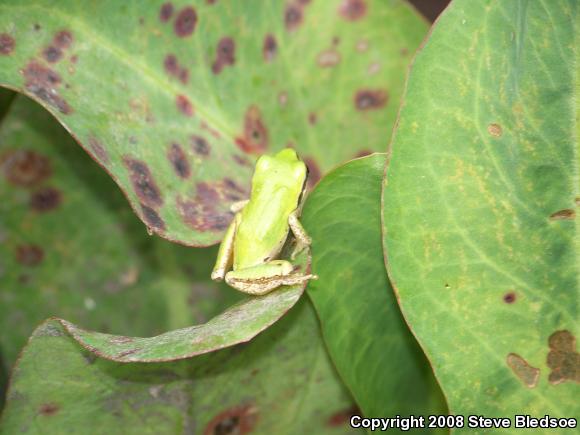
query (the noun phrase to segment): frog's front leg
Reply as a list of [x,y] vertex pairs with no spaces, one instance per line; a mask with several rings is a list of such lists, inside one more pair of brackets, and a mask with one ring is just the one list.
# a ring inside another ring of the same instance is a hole
[[235,235],[236,231],[241,219],[241,215],[237,213],[229,226],[221,243],[215,265],[211,275],[211,279],[217,281],[223,280],[228,270],[231,269],[233,260],[233,251]]
[[296,239],[296,244],[291,255],[291,259],[294,260],[296,256],[311,244],[311,239],[306,232],[304,228],[298,219],[299,215],[299,210],[297,209],[290,214],[288,219],[288,223]]
[[311,274],[292,273],[294,269],[293,265],[289,262],[285,260],[272,260],[272,261],[259,265],[228,272],[225,277],[226,283],[236,289],[243,292],[254,295],[262,295],[267,293],[278,287],[285,285],[296,285],[317,277]]
[[231,212],[235,214],[239,212],[248,204],[249,200],[240,200],[242,201],[237,201],[231,204],[230,209]]

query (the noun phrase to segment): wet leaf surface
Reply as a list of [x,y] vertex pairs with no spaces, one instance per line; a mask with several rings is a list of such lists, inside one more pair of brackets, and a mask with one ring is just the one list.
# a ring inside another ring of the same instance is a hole
[[382,154],[375,155],[352,161],[332,171],[317,186],[309,197],[302,220],[313,241],[313,273],[319,274],[319,280],[311,282],[308,287],[308,293],[313,302],[319,316],[325,341],[338,371],[366,416],[424,415],[445,413],[446,409],[442,395],[433,376],[429,365],[402,318],[392,289],[388,281],[382,257],[380,209],[382,179],[386,156]]
[[360,153],[383,149],[394,121],[408,61],[428,27],[415,11],[401,1],[338,0],[319,2],[264,0],[243,1],[141,2],[101,1],[89,6],[73,1],[30,0],[17,2],[0,1],[0,84],[30,95],[54,114],[92,157],[100,163],[124,191],[136,213],[155,234],[188,245],[209,245],[218,242],[232,217],[228,205],[247,196],[254,155],[288,146],[296,147],[309,164],[312,175],[324,173],[334,165]]
[[[404,315],[430,359],[453,413],[505,416],[525,413],[533,416],[578,417],[578,359],[579,243],[577,212],[579,194],[578,165],[577,79],[578,3],[573,1],[535,2],[456,1],[444,12],[413,66],[386,174],[384,205],[386,263]],[[512,426],[511,433],[522,432]]]
[[36,330],[22,355],[14,372],[5,411],[0,426],[1,433],[59,433],[84,434],[89,426],[93,433],[123,434],[164,433],[196,433],[203,434],[226,433],[287,434],[296,433],[339,434],[354,433],[347,425],[347,419],[336,417],[349,413],[353,406],[351,400],[338,380],[324,349],[315,314],[304,298],[286,317],[248,344],[190,359],[168,363],[139,364],[135,363],[122,364],[96,358],[94,354],[82,350],[57,321],[47,321]]

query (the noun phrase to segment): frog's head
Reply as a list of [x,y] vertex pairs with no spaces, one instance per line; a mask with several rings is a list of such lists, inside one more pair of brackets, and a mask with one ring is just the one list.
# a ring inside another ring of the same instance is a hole
[[254,179],[260,179],[264,182],[273,182],[291,187],[298,187],[301,191],[307,176],[307,168],[304,162],[298,156],[295,150],[290,148],[286,148],[273,155],[262,155],[257,161]]

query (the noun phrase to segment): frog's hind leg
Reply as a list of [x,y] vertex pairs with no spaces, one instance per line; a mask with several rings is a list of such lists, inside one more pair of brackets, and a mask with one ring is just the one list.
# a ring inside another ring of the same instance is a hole
[[284,260],[274,260],[264,264],[228,272],[225,277],[226,283],[232,287],[242,292],[254,295],[263,295],[283,285],[296,285],[317,277],[311,274],[293,273],[294,269],[293,265],[289,262]]

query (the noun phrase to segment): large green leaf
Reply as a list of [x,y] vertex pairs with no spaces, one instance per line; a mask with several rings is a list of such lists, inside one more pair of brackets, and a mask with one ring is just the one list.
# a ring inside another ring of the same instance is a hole
[[362,410],[368,416],[421,415],[445,413],[445,405],[428,363],[408,329],[402,317],[384,268],[381,237],[381,187],[386,156],[378,154],[355,160],[331,172],[319,183],[310,196],[303,213],[303,222],[313,241],[313,271],[320,279],[309,284],[308,291],[319,316],[326,344],[339,373],[352,392]]
[[120,185],[134,209],[152,232],[187,245],[208,245],[218,242],[231,217],[230,203],[248,197],[248,184],[252,169],[252,154],[294,145],[308,162],[313,180],[328,168],[358,153],[381,149],[394,121],[408,59],[425,33],[426,23],[402,1],[337,0],[318,2],[272,0],[167,2],[159,1],[104,1],[0,0],[0,84],[28,94],[50,110]]
[[352,402],[337,379],[323,346],[314,312],[305,298],[289,315],[249,344],[178,362],[150,364],[120,364],[100,359],[80,348],[56,321],[47,321],[36,330],[24,351],[13,374],[7,404],[0,427],[0,433],[53,434],[194,434],[254,433],[259,434],[292,434],[299,433],[336,434],[355,433],[348,426],[348,416],[352,408]]
[[517,415],[579,417],[579,358],[575,340],[579,333],[579,268],[580,238],[576,214],[580,196],[577,110],[578,98],[578,1],[478,1],[456,0],[444,13],[414,62],[387,169],[384,196],[385,249],[389,274],[398,293],[402,311],[432,363],[453,413],[510,416]]
[[[237,299],[234,290],[208,282],[215,250],[194,250],[151,239],[142,231],[114,185],[93,162],[77,150],[67,133],[38,105],[21,96],[0,129],[0,154],[2,158],[2,178],[0,182],[2,220],[0,224],[5,239],[0,248],[6,270],[2,279],[0,317],[7,332],[0,342],[5,349],[7,361],[12,362],[33,326],[48,316],[62,315],[84,326],[124,334],[120,336],[85,331],[68,322],[62,322],[80,342],[105,357],[126,361],[133,360],[147,361],[175,359],[206,352],[248,340],[280,318],[300,297],[304,287],[287,288],[260,298],[248,298],[202,325],[188,326],[197,321],[205,321],[228,301]],[[173,328],[181,328],[149,339],[131,338],[126,334],[153,335]],[[194,267],[193,273],[186,273],[188,267]]]

